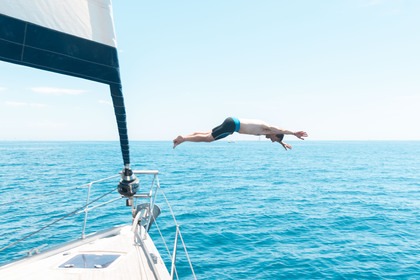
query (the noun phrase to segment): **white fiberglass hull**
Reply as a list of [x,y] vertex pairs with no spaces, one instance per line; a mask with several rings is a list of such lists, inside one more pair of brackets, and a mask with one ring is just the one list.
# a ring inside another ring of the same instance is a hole
[[91,280],[98,279],[105,280],[110,279],[115,280],[122,279],[126,280],[133,279],[170,279],[169,273],[150,236],[146,232],[144,237],[139,240],[135,238],[135,234],[131,230],[131,226],[124,226],[108,230],[45,252],[41,254],[26,258],[16,262],[0,267],[0,279],[4,280],[13,279],[58,279],[62,280],[73,279],[87,279]]

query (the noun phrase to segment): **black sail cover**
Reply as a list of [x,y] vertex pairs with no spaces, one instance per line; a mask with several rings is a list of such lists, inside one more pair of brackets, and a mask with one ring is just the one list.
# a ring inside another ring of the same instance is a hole
[[0,60],[86,79],[109,85],[118,127],[120,142],[124,165],[129,168],[130,160],[125,108],[119,71],[119,66],[113,20],[111,0],[0,0]]

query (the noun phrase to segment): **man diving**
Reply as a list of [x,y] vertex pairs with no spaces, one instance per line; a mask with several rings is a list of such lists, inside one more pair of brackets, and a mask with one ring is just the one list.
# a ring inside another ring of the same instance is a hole
[[233,117],[228,117],[222,124],[214,128],[210,131],[204,132],[197,132],[184,136],[178,136],[173,140],[174,148],[184,142],[212,142],[226,137],[236,132],[241,134],[256,135],[264,135],[273,142],[278,142],[286,149],[284,150],[292,149],[292,145],[283,142],[284,135],[292,135],[304,141],[304,137],[308,137],[307,133],[303,131],[294,132],[270,125],[262,121],[258,120],[240,119]]

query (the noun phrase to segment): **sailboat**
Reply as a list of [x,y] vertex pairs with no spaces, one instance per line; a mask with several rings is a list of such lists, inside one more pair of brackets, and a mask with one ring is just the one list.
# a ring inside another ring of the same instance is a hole
[[[176,226],[175,239],[169,261],[170,265],[166,265],[148,232],[154,222],[157,226],[157,218],[161,210],[155,203],[160,187],[157,170],[131,170],[130,157],[125,108],[119,66],[111,0],[2,0],[0,7],[0,60],[12,63],[85,79],[109,85],[110,92],[115,113],[123,162],[122,171],[114,176],[87,183],[87,201],[84,206],[70,214],[84,214],[84,223],[81,238],[57,247],[43,251],[38,248],[31,250],[25,258],[0,266],[0,279],[125,279],[173,279],[177,277],[176,266],[176,258],[179,239],[187,255],[186,249],[178,226]],[[131,207],[132,217],[126,217],[131,224],[111,228],[86,236],[85,231],[89,213],[95,209],[113,201],[121,199],[126,201],[124,207]],[[93,205],[98,200],[90,198],[90,190],[95,186],[109,180],[115,180],[115,198],[99,205]],[[139,177],[150,177],[151,183],[149,187],[140,186]],[[17,241],[5,247],[13,246],[21,240]],[[190,261],[193,278],[196,278]]]

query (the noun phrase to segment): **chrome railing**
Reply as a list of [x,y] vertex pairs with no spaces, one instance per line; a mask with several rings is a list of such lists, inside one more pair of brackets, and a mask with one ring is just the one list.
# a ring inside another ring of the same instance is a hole
[[[160,184],[157,170],[134,170],[133,172],[140,180],[142,183],[142,177],[147,175],[152,176],[151,182],[149,188],[143,186],[139,189],[144,189],[145,191],[136,194],[131,197],[126,197],[122,196],[94,206],[90,207],[91,203],[90,199],[91,189],[94,184],[106,181],[118,177],[118,175],[95,181],[85,185],[88,189],[87,194],[86,206],[79,213],[85,212],[82,231],[82,238],[86,237],[85,233],[88,217],[88,212],[94,209],[113,202],[120,199],[126,199],[126,205],[132,207],[133,221],[132,231],[136,233],[138,238],[143,239],[147,237],[147,233],[153,223],[155,224],[167,253],[167,255],[171,264],[170,271],[171,279],[179,279],[178,273],[176,267],[178,247],[180,245],[183,250],[190,268],[193,279],[197,279],[184,241],[181,233],[180,226],[177,221],[171,206],[165,194],[160,188]],[[172,253],[171,253],[165,237],[164,237],[153,212],[155,208],[156,197],[159,191],[162,193],[173,220],[176,228]],[[146,201],[148,207],[143,208],[146,212],[140,212],[137,208],[141,201]],[[179,239],[181,242],[179,245]]]

